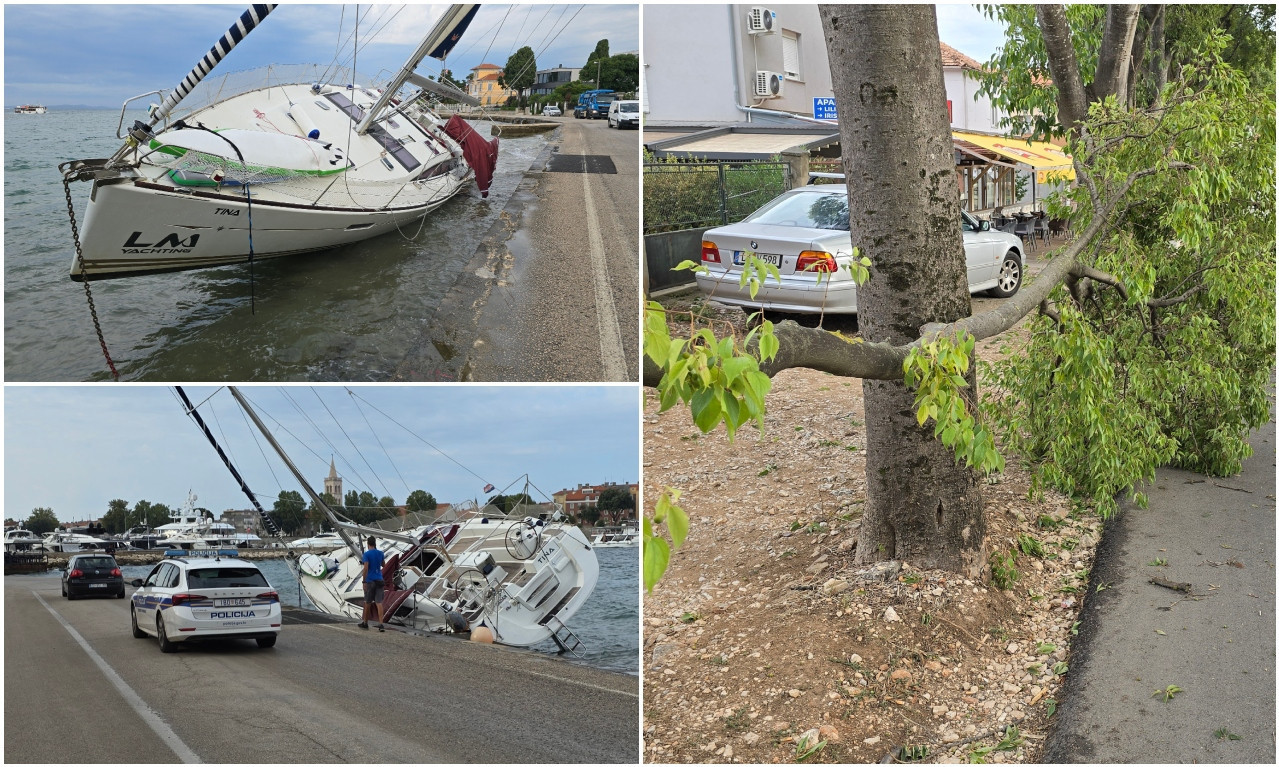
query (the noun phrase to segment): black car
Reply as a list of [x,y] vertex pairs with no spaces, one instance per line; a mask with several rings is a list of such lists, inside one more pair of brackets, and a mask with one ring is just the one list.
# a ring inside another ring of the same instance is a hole
[[78,554],[71,557],[62,576],[62,595],[70,600],[83,596],[103,595],[124,598],[125,594],[124,581],[121,570],[112,555],[99,553]]

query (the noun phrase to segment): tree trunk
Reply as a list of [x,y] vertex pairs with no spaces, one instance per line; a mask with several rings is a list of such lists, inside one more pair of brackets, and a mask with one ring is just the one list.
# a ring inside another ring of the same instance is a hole
[[[853,243],[872,263],[870,280],[858,290],[859,322],[866,341],[902,344],[917,338],[921,327],[931,322],[951,322],[971,314],[959,213],[958,188],[947,116],[935,12],[932,6],[879,6],[825,5],[820,8],[832,70],[848,189],[849,220]],[[981,494],[975,474],[958,466],[954,454],[914,419],[913,394],[901,380],[863,382],[867,435],[867,500],[856,557],[858,564],[897,558],[922,568],[939,568],[981,578],[986,562],[985,531]]]
[[1110,95],[1115,95],[1119,104],[1125,108],[1128,104],[1127,86],[1128,82],[1128,72],[1137,24],[1140,17],[1140,4],[1106,5],[1106,17],[1099,55],[1097,72],[1093,85],[1093,100],[1101,100]]
[[1073,132],[1087,114],[1088,97],[1084,89],[1074,49],[1071,32],[1065,14],[1064,5],[1038,5],[1036,9],[1037,19],[1044,42],[1051,76],[1058,89],[1058,123],[1069,132]]

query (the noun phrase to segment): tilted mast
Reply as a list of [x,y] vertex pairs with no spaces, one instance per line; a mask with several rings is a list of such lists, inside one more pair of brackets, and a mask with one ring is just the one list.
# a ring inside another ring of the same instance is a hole
[[338,521],[334,513],[323,500],[311,487],[305,477],[294,464],[261,420],[245,398],[235,386],[227,387],[236,400],[267,440],[315,503],[335,525],[336,530],[356,558],[361,556],[362,550],[350,537],[348,533]]
[[375,104],[368,110],[356,129],[359,134],[365,134],[402,86],[407,82],[415,82],[414,70],[427,55],[442,61],[456,44],[479,9],[479,4],[460,4],[450,6],[398,73],[388,84]]

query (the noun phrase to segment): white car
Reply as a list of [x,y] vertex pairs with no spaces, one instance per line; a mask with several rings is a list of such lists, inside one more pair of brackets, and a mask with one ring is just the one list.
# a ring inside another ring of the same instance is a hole
[[134,579],[131,585],[138,587],[131,600],[132,633],[135,638],[157,637],[162,653],[176,652],[180,643],[214,639],[253,638],[262,649],[275,646],[282,622],[279,596],[254,562],[223,555],[218,557],[179,557],[167,559],[156,565],[144,579]]
[[552,116],[557,117],[562,116],[562,112],[558,106],[554,105],[547,105],[541,114],[548,117]]
[[[855,314],[857,310],[857,287],[846,267],[851,262],[852,252],[845,185],[809,185],[785,192],[738,223],[709,230],[703,235],[701,262],[708,271],[695,277],[701,291],[721,303],[749,308],[801,313]],[[1018,291],[1023,278],[1023,245],[1018,237],[991,229],[989,224],[961,211],[963,236],[970,294],[988,290],[997,297],[1010,297]],[[772,275],[763,280],[755,297],[739,282],[746,255],[752,255],[779,268],[780,283]]]
[[634,100],[613,101],[608,111],[607,120],[609,127],[621,128],[630,127],[639,129],[639,102]]

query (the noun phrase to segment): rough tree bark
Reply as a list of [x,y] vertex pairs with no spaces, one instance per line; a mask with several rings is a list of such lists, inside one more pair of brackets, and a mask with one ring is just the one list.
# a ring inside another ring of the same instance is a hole
[[[917,338],[924,324],[954,322],[971,314],[961,233],[958,193],[945,101],[935,9],[931,6],[824,6],[819,6],[832,68],[848,187],[849,224],[854,244],[872,261],[870,281],[859,288],[859,322],[866,341],[901,346]],[[915,420],[914,395],[901,380],[863,380],[867,436],[867,499],[856,556],[858,564],[897,558],[923,568],[939,568],[981,578],[986,565],[985,523],[977,476],[958,465],[954,454]]]
[[1106,95],[1114,94],[1121,105],[1128,105],[1128,73],[1141,6],[1136,4],[1108,5],[1103,32],[1098,67],[1092,89],[1092,100],[1099,100]]

